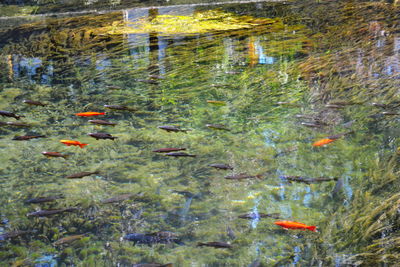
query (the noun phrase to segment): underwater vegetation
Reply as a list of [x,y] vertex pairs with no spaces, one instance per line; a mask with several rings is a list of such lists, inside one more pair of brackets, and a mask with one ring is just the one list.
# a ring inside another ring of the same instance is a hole
[[399,13],[392,4],[373,2],[328,2],[301,1],[290,3],[228,5],[216,10],[206,7],[190,9],[150,9],[142,14],[136,10],[66,18],[51,18],[18,26],[0,33],[0,74],[1,146],[0,183],[2,209],[0,213],[0,262],[5,265],[30,266],[45,264],[56,266],[131,266],[142,263],[171,266],[335,266],[363,266],[395,265],[398,261],[398,208],[399,202],[398,159],[399,69],[398,56],[399,25],[395,23]]

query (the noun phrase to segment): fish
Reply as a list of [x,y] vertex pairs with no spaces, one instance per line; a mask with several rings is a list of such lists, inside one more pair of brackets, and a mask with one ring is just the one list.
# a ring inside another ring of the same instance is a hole
[[83,234],[79,234],[77,235],[73,235],[62,238],[58,240],[53,243],[54,246],[58,246],[68,244],[81,239],[87,235]]
[[246,213],[248,214],[239,215],[238,218],[245,219],[255,219],[271,217],[270,218],[278,219],[280,218],[280,214],[278,213],[264,214],[266,213]]
[[36,135],[28,136],[30,135],[26,135],[24,136],[13,136],[15,137],[11,140],[21,141],[34,139],[39,138],[46,138],[46,136],[42,135]]
[[105,125],[114,126],[118,124],[114,122],[110,122],[105,120],[89,120],[89,123],[100,125]]
[[78,210],[77,208],[66,208],[62,209],[55,209],[41,210],[33,212],[27,214],[27,217],[45,217],[62,213],[66,212],[70,212]]
[[222,124],[206,124],[206,127],[217,130],[222,130],[229,131],[231,130],[224,125]]
[[300,176],[280,176],[281,179],[284,179],[290,182],[300,182],[308,184],[317,183],[328,181],[336,181],[340,178],[335,177],[333,178],[326,177],[310,178],[304,178]]
[[328,108],[337,109],[341,109],[345,107],[346,106],[340,105],[330,104],[326,104],[325,107]]
[[137,82],[140,82],[152,84],[159,84],[159,81],[150,79],[136,79]]
[[48,105],[48,104],[37,101],[31,100],[23,100],[22,102],[26,104],[38,106],[43,106],[43,107],[47,105]]
[[225,106],[226,104],[226,102],[224,101],[210,100],[205,101],[210,104],[211,104],[219,106]]
[[373,106],[382,108],[386,108],[389,106],[386,104],[374,102],[370,104]]
[[22,235],[26,235],[27,234],[32,233],[32,231],[26,231],[18,230],[16,231],[12,231],[4,233],[0,235],[0,242],[3,242],[7,240],[8,239],[18,237]]
[[52,202],[58,199],[65,198],[62,196],[51,196],[47,197],[42,197],[32,198],[25,201],[25,203],[30,204],[35,204],[39,203]]
[[8,117],[12,117],[18,120],[22,117],[23,117],[25,116],[20,116],[15,114],[15,113],[7,111],[1,110],[0,111],[0,115],[3,116]]
[[68,146],[74,145],[75,146],[80,146],[78,147],[83,148],[89,144],[85,144],[78,141],[70,140],[60,140],[60,142]]
[[43,151],[42,154],[47,157],[49,158],[52,157],[61,157],[65,159],[66,159],[71,155],[63,154],[62,154],[58,152],[53,152]]
[[262,178],[262,175],[261,174],[257,175],[249,175],[245,173],[239,173],[241,174],[230,175],[223,177],[226,179],[234,180],[251,179],[257,178],[260,179]]
[[164,154],[167,156],[178,157],[196,157],[196,155],[190,154],[188,154],[184,152],[172,152]]
[[326,126],[318,123],[306,122],[301,122],[301,125],[308,127],[316,128],[320,128]]
[[135,264],[131,267],[173,267],[173,264],[171,263],[164,264],[156,263],[139,263]]
[[104,107],[110,109],[114,110],[127,111],[135,111],[138,109],[127,107],[128,106],[118,105],[104,105]]
[[329,136],[325,138],[319,140],[313,143],[312,146],[322,146],[330,143],[333,142],[342,137],[353,132],[354,131],[348,131],[350,132],[342,133],[338,134]]
[[103,115],[107,114],[104,112],[84,112],[82,113],[78,113],[74,114],[77,116],[86,117],[94,116]]
[[233,230],[230,226],[227,226],[226,231],[228,237],[233,240],[234,239],[236,239],[236,236]]
[[176,243],[180,244],[181,242],[177,235],[171,232],[161,231],[159,232],[151,233],[147,234],[139,233],[134,233],[126,234],[122,239],[132,241],[136,244],[145,244],[150,245],[158,243],[167,244],[172,243]]
[[166,153],[170,152],[181,151],[186,150],[186,148],[161,148],[159,149],[154,150],[151,152],[160,153]]
[[321,139],[313,143],[312,146],[316,147],[319,146],[323,146],[327,144],[331,143],[337,140],[338,139],[323,138],[325,139]]
[[18,122],[0,122],[0,125],[5,125],[19,127],[29,127],[32,125],[26,124],[28,123]]
[[70,176],[66,176],[66,178],[71,179],[77,179],[82,178],[86,176],[89,176],[93,174],[99,174],[98,170],[93,172],[81,172],[69,175]]
[[210,164],[207,166],[212,167],[217,169],[228,170],[233,170],[233,167],[229,165],[225,164]]
[[217,248],[232,248],[232,245],[228,244],[229,243],[219,242],[200,242],[196,245],[199,246],[205,246]]
[[126,200],[134,196],[134,194],[129,194],[130,193],[126,194],[123,194],[110,198],[102,200],[101,203],[106,204],[112,203],[119,202]]
[[318,227],[314,226],[309,226],[305,224],[297,222],[289,221],[277,221],[273,223],[277,225],[278,225],[284,228],[285,229],[294,229],[305,230],[307,229],[314,232],[317,232],[316,228]]
[[180,127],[165,125],[163,126],[158,126],[158,128],[164,130],[168,132],[183,132],[185,133],[190,130],[185,130],[178,128]]
[[118,138],[119,137],[115,137],[110,134],[106,133],[89,133],[88,135],[96,139],[96,140],[103,139],[108,139],[113,140]]
[[390,116],[400,115],[399,113],[390,111],[388,111],[380,113],[383,115]]

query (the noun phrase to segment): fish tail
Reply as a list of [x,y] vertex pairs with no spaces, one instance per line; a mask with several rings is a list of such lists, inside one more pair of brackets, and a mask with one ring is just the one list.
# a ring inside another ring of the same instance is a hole
[[118,138],[119,137],[111,137],[112,140],[114,140]]
[[318,227],[315,226],[310,226],[306,228],[309,230],[315,232],[317,232],[316,228]]
[[259,175],[255,175],[256,178],[261,179],[263,178],[263,175],[261,174],[257,174]]
[[65,160],[66,159],[71,155],[64,155],[62,156]]
[[87,145],[89,144],[79,144],[80,148],[83,148]]
[[200,242],[196,244],[198,245],[196,246],[205,246],[207,244]]

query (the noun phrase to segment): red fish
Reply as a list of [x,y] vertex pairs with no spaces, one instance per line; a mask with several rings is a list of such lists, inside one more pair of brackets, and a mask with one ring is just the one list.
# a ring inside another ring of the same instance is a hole
[[84,112],[82,113],[77,113],[75,114],[76,116],[87,117],[100,115],[104,115],[107,113],[103,112]]
[[89,144],[85,144],[78,141],[70,140],[60,140],[60,142],[68,146],[74,145],[75,146],[80,146],[78,147],[82,148],[87,145]]
[[317,226],[309,226],[305,224],[297,222],[289,221],[277,221],[273,223],[277,225],[278,225],[284,228],[285,229],[294,229],[305,230],[307,229],[314,232],[317,232],[316,227]]
[[336,140],[338,139],[336,139],[325,138],[320,140],[319,140],[313,143],[312,145],[315,146],[322,146],[330,143]]

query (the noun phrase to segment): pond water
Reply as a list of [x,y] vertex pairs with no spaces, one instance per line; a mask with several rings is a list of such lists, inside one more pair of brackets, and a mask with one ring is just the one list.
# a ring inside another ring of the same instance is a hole
[[[0,262],[5,266],[131,266],[136,263],[171,263],[176,266],[394,266],[398,262],[400,185],[398,181],[400,50],[399,8],[395,3],[351,1],[347,2],[316,1],[235,3],[205,5],[194,1],[187,5],[181,2],[135,4],[126,2],[73,8],[54,2],[50,4],[3,5],[17,11],[2,15],[0,31],[0,110],[12,112],[18,117],[2,117],[0,124],[1,146],[0,181],[2,208],[0,212]],[[286,229],[276,225],[275,221],[294,221],[317,227],[317,232]],[[163,148],[184,148],[189,157],[174,157],[152,151]],[[60,209],[58,214],[40,217],[31,214],[37,210]],[[231,248],[217,248],[198,245],[207,242],[230,243]],[[53,201],[29,204],[26,200],[41,197],[54,197]],[[95,139],[88,133],[109,133],[116,139]],[[59,140],[78,140],[88,146],[67,146]],[[110,121],[117,125],[99,125],[88,122],[97,119]],[[74,115],[83,112],[99,112],[105,115],[86,117]],[[11,139],[24,135],[46,137],[20,141]],[[82,172],[92,172],[86,176],[72,180],[67,176]],[[45,157],[44,151],[59,152],[64,157]],[[220,170],[209,164],[229,164],[232,169]],[[136,244],[126,236],[133,233],[146,235],[136,239]],[[22,8],[32,15],[18,20]],[[327,138],[327,145],[317,146],[314,142]],[[39,101],[45,105],[30,105],[23,100]],[[166,125],[176,127],[170,132],[159,128]],[[35,15],[27,7],[35,7]],[[92,12],[97,6],[102,12]],[[238,217],[250,213],[247,219]]]

